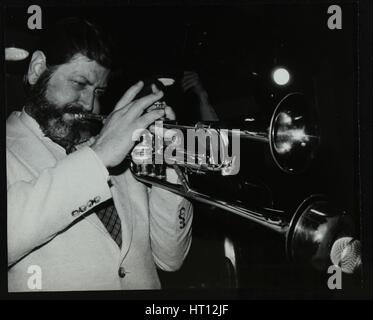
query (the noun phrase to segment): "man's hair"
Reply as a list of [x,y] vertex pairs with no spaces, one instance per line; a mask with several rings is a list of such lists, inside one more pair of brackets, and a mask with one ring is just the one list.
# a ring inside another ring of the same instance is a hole
[[[112,69],[112,44],[109,38],[104,35],[103,31],[89,21],[75,17],[70,17],[59,21],[53,26],[45,31],[40,40],[38,47],[46,56],[47,69],[45,72],[49,76],[44,78],[45,84],[48,82],[49,78],[59,65],[69,62],[74,55],[81,54],[98,63],[102,66],[108,69]],[[28,97],[27,102],[37,94],[41,94],[37,85],[30,85],[27,79],[27,74],[24,75],[24,89]]]
[[[44,35],[39,46],[46,56],[46,60],[47,68],[40,76],[35,84],[31,85],[27,82],[25,88],[28,91],[25,108],[26,112],[37,121],[45,135],[63,147],[70,153],[72,146],[80,140],[82,129],[86,132],[96,129],[88,125],[75,123],[71,124],[66,124],[62,119],[63,110],[57,110],[56,106],[46,98],[46,91],[48,87],[48,82],[59,65],[67,63],[77,54],[81,54],[94,61],[106,68],[111,69],[110,45],[105,39],[102,33],[99,29],[89,22],[78,18],[69,18],[59,22]],[[70,132],[67,136],[62,135],[51,126],[51,122],[62,127],[70,126]]]
[[111,46],[109,41],[100,29],[89,21],[74,17],[61,20],[52,27],[47,30],[45,35],[41,38],[40,48],[46,56],[47,67],[52,67],[66,63],[75,55],[79,53],[98,63],[105,68],[111,69],[112,64],[111,57]]

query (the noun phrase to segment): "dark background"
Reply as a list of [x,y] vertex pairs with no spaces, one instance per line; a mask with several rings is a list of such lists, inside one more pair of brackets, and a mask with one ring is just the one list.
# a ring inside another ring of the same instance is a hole
[[[327,28],[327,4],[243,4],[238,5],[156,5],[57,7],[43,5],[43,29],[61,17],[76,15],[94,20],[111,34],[115,46],[116,58],[115,74],[106,102],[107,113],[128,86],[141,78],[152,76],[171,76],[177,80],[175,88],[169,95],[180,121],[197,121],[196,101],[193,97],[183,96],[177,86],[183,70],[194,70],[198,73],[221,120],[235,119],[242,120],[254,113],[269,114],[281,98],[290,92],[303,91],[318,113],[322,139],[319,155],[307,172],[298,176],[288,176],[281,172],[269,161],[266,148],[255,145],[256,159],[245,165],[241,163],[248,178],[255,173],[273,189],[276,206],[293,208],[309,194],[320,193],[326,194],[336,208],[349,212],[354,217],[358,235],[360,231],[358,162],[357,62],[357,7],[349,2],[341,4],[343,12],[343,30],[331,30]],[[166,289],[171,290],[182,288],[207,289],[233,287],[223,258],[223,239],[229,235],[237,248],[241,270],[238,285],[243,291],[229,291],[232,297],[245,297],[246,289],[319,292],[327,297],[332,294],[325,290],[327,276],[290,263],[285,256],[283,238],[229,213],[197,204],[194,222],[194,239],[190,254],[181,270],[172,274],[161,274]],[[27,31],[27,6],[11,6],[5,10],[5,43],[20,42],[31,51],[37,48],[37,39],[43,31]],[[7,64],[6,98],[7,114],[22,106],[22,87],[20,79],[28,65],[28,61]],[[269,75],[275,66],[286,66],[292,75],[293,82],[285,88],[275,87]],[[220,183],[227,192],[234,190],[237,181],[226,179]],[[351,283],[351,289],[361,288],[360,280]]]

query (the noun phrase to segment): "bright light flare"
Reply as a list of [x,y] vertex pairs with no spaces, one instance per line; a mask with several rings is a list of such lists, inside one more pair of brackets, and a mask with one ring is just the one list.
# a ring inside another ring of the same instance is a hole
[[274,82],[278,85],[283,86],[289,83],[290,79],[290,74],[287,69],[283,68],[278,68],[274,70],[272,76]]
[[11,47],[7,47],[9,48],[5,48],[5,60],[8,61],[20,61],[25,59],[29,56],[29,52],[23,49],[19,48]]
[[171,78],[158,78],[158,82],[159,81],[165,86],[170,86],[174,84],[175,82],[175,80]]

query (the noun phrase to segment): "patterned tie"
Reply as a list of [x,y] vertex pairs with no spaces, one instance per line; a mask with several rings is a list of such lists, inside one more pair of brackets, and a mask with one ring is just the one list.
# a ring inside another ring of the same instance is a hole
[[109,200],[102,204],[102,209],[99,209],[96,213],[99,218],[115,242],[118,244],[119,248],[121,248],[122,244],[121,223],[119,216],[115,207],[112,199]]

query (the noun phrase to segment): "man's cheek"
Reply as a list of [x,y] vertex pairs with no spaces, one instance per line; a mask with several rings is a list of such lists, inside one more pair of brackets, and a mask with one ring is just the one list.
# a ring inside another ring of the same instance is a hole
[[48,89],[46,94],[46,98],[51,102],[57,106],[62,107],[66,105],[71,104],[78,100],[79,95],[75,92],[72,90],[59,88],[56,86],[51,85]]

